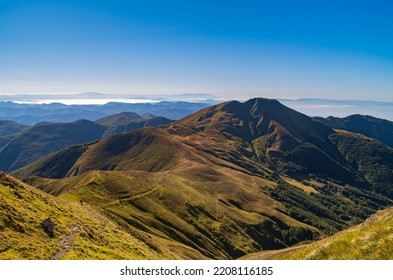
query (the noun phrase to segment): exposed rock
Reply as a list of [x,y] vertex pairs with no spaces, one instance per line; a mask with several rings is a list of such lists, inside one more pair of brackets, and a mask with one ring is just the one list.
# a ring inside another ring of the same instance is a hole
[[48,218],[41,222],[41,224],[50,237],[53,237],[54,235],[54,229],[55,225],[53,221],[48,216]]

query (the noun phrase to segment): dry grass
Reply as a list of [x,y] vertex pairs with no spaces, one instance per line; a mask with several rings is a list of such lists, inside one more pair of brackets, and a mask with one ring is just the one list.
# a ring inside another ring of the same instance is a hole
[[393,207],[376,213],[363,223],[340,232],[332,236],[310,244],[290,248],[283,250],[270,251],[247,255],[244,259],[281,259],[304,260],[393,260]]
[[[14,179],[6,175],[1,175],[0,189],[0,259],[49,259],[59,251],[59,242],[73,229],[69,226],[78,224],[78,231],[72,241],[72,249],[64,255],[62,259],[153,259],[168,258],[172,259],[181,258],[202,258],[200,254],[185,246],[168,242],[174,249],[166,254],[162,254],[154,247],[154,243],[164,242],[157,239],[153,240],[147,235],[120,223],[104,214],[98,208],[86,204],[82,205],[78,202],[67,201],[54,197]],[[55,224],[54,237],[50,238],[39,223],[48,217],[52,218]]]
[[310,193],[319,193],[316,189],[310,186],[307,186],[296,180],[288,177],[284,177],[284,180],[289,184],[303,190],[304,191],[309,194]]

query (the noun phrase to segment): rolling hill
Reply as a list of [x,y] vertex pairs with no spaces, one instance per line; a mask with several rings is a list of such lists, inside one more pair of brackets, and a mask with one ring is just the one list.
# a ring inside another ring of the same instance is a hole
[[[59,199],[21,182],[8,175],[0,172],[0,259],[126,259],[195,259],[204,258],[201,254],[187,246],[145,233],[123,222],[119,222],[116,218],[105,213],[93,206],[77,201]],[[53,236],[49,235],[41,224],[48,217],[54,222]]]
[[361,222],[380,209],[393,205],[391,189],[393,150],[379,141],[351,132],[334,129],[293,110],[274,100],[258,98],[241,103],[236,101],[228,102],[206,108],[164,128],[146,128],[106,138],[95,143],[71,147],[53,154],[12,173],[17,177],[63,200],[82,201],[116,217],[128,224],[152,235],[189,246],[204,256],[217,259],[236,258],[257,251],[285,248],[306,240],[312,240],[318,236],[333,233]]
[[324,118],[314,118],[317,120],[326,124],[335,129],[339,129],[353,132],[362,134],[371,138],[374,138],[378,140],[391,147],[393,147],[393,122],[386,120],[364,115],[353,115],[343,118],[332,117]]
[[86,119],[92,121],[123,112],[134,112],[139,115],[148,114],[152,114],[156,116],[161,116],[173,120],[177,120],[208,106],[214,101],[189,102],[175,101],[171,102],[167,101],[163,101],[155,103],[132,103],[110,102],[104,105],[65,105],[52,100],[56,103],[44,104],[26,104],[0,101],[0,119],[10,120],[27,125],[33,125],[42,122],[73,122],[82,119]]
[[155,117],[145,119],[135,113],[129,112],[124,112],[92,122],[87,120],[81,120],[70,123],[59,123],[43,122],[30,127],[9,121],[4,121],[0,122],[0,158],[2,159],[0,163],[0,170],[7,172],[20,168],[41,158],[51,153],[56,152],[69,146],[91,142],[112,135],[134,130],[142,127],[155,126],[159,126],[168,124],[172,121],[162,117]]
[[118,114],[97,120],[96,119],[96,123],[106,126],[106,130],[103,137],[107,137],[112,135],[119,134],[138,129],[145,127],[159,126],[167,125],[174,121],[168,119],[164,117],[157,117],[153,115],[149,114],[145,115],[147,117],[143,117],[135,113],[129,112],[124,112]]
[[12,135],[18,133],[19,133],[28,127],[29,126],[21,124],[11,121],[3,120],[5,121],[0,121],[0,136],[5,136]]
[[96,123],[85,120],[81,120],[71,123],[40,123],[24,130],[4,146],[0,151],[0,158],[2,159],[0,163],[0,170],[7,172],[17,169],[37,160],[42,157],[56,151],[71,145],[95,141],[101,138],[105,131],[104,127]]
[[0,149],[6,145],[7,143],[11,141],[13,137],[5,136],[0,136]]
[[145,120],[143,117],[133,112],[124,112],[116,114],[107,117],[96,120],[95,122],[104,126],[108,127],[112,126],[123,125],[131,121],[140,121]]
[[29,126],[21,124],[12,121],[4,120],[5,121],[0,121],[0,149],[3,147],[14,138],[17,134],[21,132]]

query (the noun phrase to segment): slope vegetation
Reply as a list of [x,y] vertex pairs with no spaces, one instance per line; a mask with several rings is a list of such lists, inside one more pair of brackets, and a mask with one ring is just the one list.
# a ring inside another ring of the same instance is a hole
[[206,108],[164,128],[146,128],[123,134],[113,136],[85,146],[76,146],[51,155],[12,173],[16,176],[49,193],[67,200],[83,200],[141,230],[156,236],[189,246],[204,256],[212,258],[236,258],[249,253],[263,250],[285,248],[301,241],[312,240],[317,236],[333,233],[361,222],[380,209],[393,205],[391,189],[393,150],[380,142],[355,133],[335,130],[287,107],[274,100],[256,98],[243,103],[233,101]]
[[0,136],[6,136],[14,134],[19,133],[28,127],[29,126],[21,124],[11,121],[3,120],[5,121],[0,121]]
[[391,147],[393,147],[393,122],[386,120],[364,115],[353,115],[343,118],[332,117],[324,118],[315,118],[315,119],[328,125],[333,128],[362,134],[369,137],[374,138],[382,142]]
[[55,123],[45,122],[29,127],[9,121],[0,121],[0,158],[2,159],[0,163],[0,170],[9,172],[27,165],[43,157],[67,147],[78,144],[82,144],[95,141],[112,135],[134,130],[142,127],[155,126],[159,126],[168,124],[172,121],[162,117],[154,117],[145,119],[135,113],[130,112],[126,112],[104,118],[93,122],[85,120],[81,120],[70,123]]
[[122,113],[113,118],[109,118],[111,119],[106,118],[100,121],[95,121],[102,124],[106,123],[106,130],[103,137],[108,137],[117,134],[119,134],[145,127],[154,126],[162,126],[170,124],[173,121],[163,117],[155,117],[155,116],[145,119],[138,115],[139,118],[133,118],[124,116],[124,113]]
[[46,155],[71,145],[90,142],[100,139],[106,129],[102,126],[86,120],[81,120],[71,123],[40,123],[25,130],[14,138],[0,150],[0,158],[2,159],[0,163],[0,170],[8,172],[17,169],[35,161]]
[[[21,182],[4,173],[0,173],[0,259],[145,259],[158,259],[167,258],[172,259],[205,258],[200,254],[187,246],[147,234],[102,212],[97,208],[85,202],[74,201],[70,200],[65,201],[59,198],[54,197]],[[54,233],[51,237],[42,227],[41,222],[48,217],[55,223]]]
[[283,259],[306,260],[324,260],[328,259],[333,260],[389,260],[393,259],[393,252],[391,249],[393,245],[393,234],[392,230],[393,224],[393,207],[376,213],[361,224],[347,229],[332,236],[306,245],[275,251],[269,251],[247,255],[242,259]]
[[262,187],[270,183],[258,177],[250,178],[237,171],[232,171],[227,169],[215,170],[200,166],[194,167],[180,171],[150,173],[148,172],[91,171],[80,175],[59,180],[34,177],[30,179],[30,183],[49,193],[59,197],[65,200],[84,201],[117,216],[131,225],[143,231],[154,235],[190,246],[209,258],[222,259],[235,258],[247,253],[265,249],[282,248],[319,234],[317,229],[295,220],[287,215],[283,206],[266,195]]
[[29,126],[21,124],[11,121],[6,120],[4,121],[0,121],[0,149],[3,147],[14,138],[17,134],[21,132]]
[[133,112],[123,112],[121,113],[115,114],[110,116],[99,119],[95,121],[97,123],[107,127],[111,126],[122,125],[127,123],[131,121],[140,121],[145,119],[141,116]]

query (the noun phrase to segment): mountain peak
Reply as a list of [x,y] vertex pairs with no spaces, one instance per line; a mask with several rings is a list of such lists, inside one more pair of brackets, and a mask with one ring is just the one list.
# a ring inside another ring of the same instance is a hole
[[254,98],[242,103],[238,101],[231,101],[212,106],[199,111],[175,123],[175,125],[186,125],[198,126],[200,130],[206,130],[207,127],[213,127],[229,137],[232,135],[239,136],[245,139],[252,140],[266,134],[278,129],[285,134],[289,134],[300,140],[312,137],[323,138],[335,131],[303,114],[287,107],[275,99],[259,98]]

